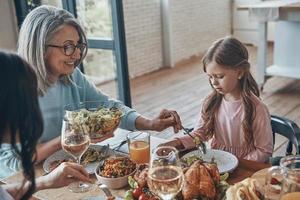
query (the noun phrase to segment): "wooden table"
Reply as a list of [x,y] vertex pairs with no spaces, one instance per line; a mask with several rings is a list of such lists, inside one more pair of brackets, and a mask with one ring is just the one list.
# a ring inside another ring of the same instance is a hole
[[[57,189],[49,189],[37,192],[31,200],[44,199],[62,199],[66,200],[70,199],[71,200],[82,199],[86,197],[104,196],[104,193],[97,187],[94,188],[96,189],[86,193],[73,193],[69,191],[65,187]],[[251,176],[256,172],[262,169],[270,167],[270,165],[268,164],[255,162],[242,159],[239,159],[239,165],[234,171],[230,173],[229,179],[227,180],[229,184],[233,184]],[[22,180],[22,174],[18,173],[8,178],[1,180],[5,183],[9,183],[18,182]],[[116,196],[124,198],[124,194],[127,188],[123,189],[117,190],[112,190],[112,193]],[[36,173],[38,176],[43,174],[43,171],[41,165],[36,166]],[[93,176],[94,180],[96,178]]]
[[256,172],[262,169],[264,169],[272,166],[269,164],[252,161],[241,159],[239,159],[239,164],[237,168],[232,172],[231,172],[228,180],[226,181],[230,184],[233,184],[242,180],[253,175]]
[[[67,200],[76,200],[83,199],[87,197],[104,196],[104,193],[97,187],[89,192],[83,193],[73,193],[69,191],[66,187],[62,187],[64,188],[41,190],[33,195],[32,200],[42,199],[45,200],[49,199],[54,200],[58,200],[62,199]],[[253,175],[255,172],[265,168],[270,167],[270,165],[268,164],[261,163],[239,159],[239,165],[234,171],[230,173],[229,179],[227,180],[229,184],[233,184]],[[107,143],[112,144],[118,143],[126,138],[126,133],[121,132],[116,134],[116,137],[107,140],[101,143],[103,146]],[[21,172],[0,181],[6,183],[14,183],[22,181],[23,176],[22,176]],[[151,137],[151,149],[155,148],[158,144],[168,141],[163,139],[155,137]],[[121,197],[123,200],[125,192],[128,188],[124,188],[119,190],[112,190],[113,195],[117,197]],[[42,168],[42,164],[36,165],[36,176],[42,176],[44,172]],[[120,149],[124,152],[129,152],[126,144]],[[92,179],[96,180],[95,175],[92,175]],[[181,153],[187,153],[186,151]]]

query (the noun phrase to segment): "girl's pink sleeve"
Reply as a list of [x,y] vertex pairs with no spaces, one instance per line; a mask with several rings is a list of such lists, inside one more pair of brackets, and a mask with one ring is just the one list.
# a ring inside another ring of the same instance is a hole
[[268,162],[270,156],[271,157],[272,156],[273,148],[273,138],[271,124],[271,118],[268,110],[266,106],[262,103],[260,104],[262,105],[258,105],[256,111],[256,117],[254,121],[253,131],[254,137],[254,142],[255,150],[249,153],[244,159],[251,160],[255,160],[259,162]]
[[[205,137],[203,135],[204,131],[203,130],[203,121],[201,112],[201,108],[200,111],[200,113],[198,115],[199,117],[194,127],[194,129],[191,135],[200,137],[201,140],[204,140]],[[190,136],[186,135],[179,137],[176,138],[179,139],[185,148],[186,149],[190,149],[195,147],[195,144],[193,140]]]

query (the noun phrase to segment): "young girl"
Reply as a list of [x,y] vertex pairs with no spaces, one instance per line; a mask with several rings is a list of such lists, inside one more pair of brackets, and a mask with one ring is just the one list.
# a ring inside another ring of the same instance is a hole
[[[248,52],[244,45],[236,39],[231,37],[226,37],[216,41],[207,51],[202,60],[203,68],[209,79],[209,82],[213,89],[212,93],[206,97],[202,105],[199,119],[192,134],[206,141],[212,138],[211,148],[227,151],[235,155],[240,158],[262,162],[266,162],[272,154],[273,144],[270,116],[267,108],[260,99],[258,86],[250,72],[250,64],[248,61]],[[182,136],[168,143],[180,149],[187,149],[196,146],[190,136]]]

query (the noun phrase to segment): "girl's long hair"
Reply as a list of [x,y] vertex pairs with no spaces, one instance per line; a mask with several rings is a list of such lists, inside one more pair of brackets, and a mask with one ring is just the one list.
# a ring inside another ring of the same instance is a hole
[[[241,91],[241,95],[243,106],[245,111],[245,115],[242,123],[242,127],[245,134],[245,140],[246,144],[252,146],[253,144],[253,121],[255,117],[256,113],[255,103],[252,97],[250,96],[254,95],[258,97],[260,94],[258,86],[250,71],[250,64],[248,61],[248,52],[245,46],[241,42],[236,39],[232,37],[226,37],[218,40],[208,49],[206,53],[202,59],[203,69],[206,73],[206,68],[208,64],[214,61],[218,64],[231,69],[241,69],[245,72],[239,81]],[[212,90],[214,91],[205,99],[202,111],[205,132],[208,139],[214,136],[216,114],[220,106],[223,96],[222,94],[216,92],[216,90]]]
[[[21,199],[29,199],[35,190],[35,178],[34,165],[36,158],[36,145],[39,137],[41,136],[43,128],[43,124],[41,112],[39,106],[38,100],[37,79],[35,73],[28,63],[23,60],[17,55],[0,51],[0,66],[1,70],[0,77],[0,145],[5,133],[10,133],[10,143],[20,158],[22,163],[23,172],[25,179],[23,185],[27,179],[31,183],[28,189],[22,197]],[[18,139],[21,145],[21,149],[17,148],[16,143]]]

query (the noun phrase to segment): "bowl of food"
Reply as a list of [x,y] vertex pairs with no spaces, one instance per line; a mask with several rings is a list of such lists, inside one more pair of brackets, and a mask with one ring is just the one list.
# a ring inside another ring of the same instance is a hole
[[136,163],[133,162],[130,158],[126,157],[110,157],[102,161],[100,161],[99,165],[96,167],[95,172],[97,179],[101,184],[105,184],[108,188],[113,189],[118,189],[124,187],[128,184],[128,176],[132,176],[135,173],[136,169]]
[[89,134],[91,139],[99,139],[105,135],[113,133],[117,128],[123,115],[123,110],[118,105],[111,101],[107,102],[91,101],[87,101],[85,102],[81,102],[77,104],[73,104],[65,106],[65,113],[64,120],[67,120],[69,122],[71,131],[78,132],[82,131]]

